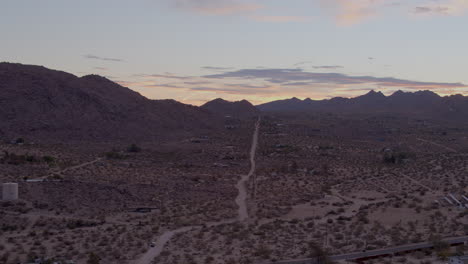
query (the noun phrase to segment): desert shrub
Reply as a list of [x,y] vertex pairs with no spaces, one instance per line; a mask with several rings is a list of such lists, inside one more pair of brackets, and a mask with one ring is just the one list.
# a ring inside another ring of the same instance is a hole
[[112,151],[110,152],[106,152],[105,155],[107,159],[123,159],[127,158],[127,156],[118,152]]
[[399,257],[401,258],[397,258],[396,261],[396,262],[401,263],[407,263],[407,258],[405,257]]
[[260,245],[260,247],[255,250],[254,255],[260,257],[264,259],[268,259],[269,258],[271,254],[271,250],[267,247],[264,245]]
[[335,240],[343,240],[344,239],[344,235],[340,233],[339,234],[335,234]]
[[91,221],[87,221],[79,219],[77,220],[69,220],[66,225],[68,229],[73,229],[77,228],[90,227],[97,226],[98,224],[98,223]]
[[386,152],[383,157],[383,162],[389,164],[399,164],[403,162],[404,160],[409,158],[409,154],[405,152],[396,152],[388,151],[390,152]]
[[14,153],[10,153],[6,151],[4,151],[4,155],[3,156],[0,160],[1,163],[4,163],[12,165],[19,165],[24,164],[28,162],[38,162],[39,160],[36,156],[27,154],[25,155],[18,155]]
[[135,144],[131,144],[127,149],[127,152],[134,153],[140,152],[141,150],[141,148]]
[[86,263],[89,264],[99,264],[101,259],[100,257],[93,252],[91,252],[90,254],[89,252],[88,258]]
[[54,163],[56,159],[54,157],[50,156],[43,156],[42,158],[44,162],[49,163],[49,164]]
[[208,256],[207,258],[206,256],[205,263],[209,264],[207,263],[213,263],[214,259],[215,260],[212,256]]

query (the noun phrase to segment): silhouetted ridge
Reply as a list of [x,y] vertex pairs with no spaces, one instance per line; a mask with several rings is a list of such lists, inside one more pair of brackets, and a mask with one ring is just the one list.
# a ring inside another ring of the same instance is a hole
[[151,100],[130,89],[121,86],[104,77],[96,75],[89,75],[79,78],[74,75],[37,66],[6,63],[0,63],[0,130],[6,138],[26,137],[44,140],[108,140],[151,139],[186,134],[206,129],[210,129],[220,124],[219,119],[208,112],[197,107],[185,105],[172,100]]
[[404,92],[400,90],[395,92],[389,96],[385,96],[381,91],[377,92],[372,90],[365,94],[354,98],[346,98],[338,97],[327,100],[321,100],[315,101],[308,98],[302,101],[296,98],[276,101],[256,106],[262,111],[279,112],[312,112],[357,113],[395,113],[411,115],[421,115],[445,118],[462,118],[463,115],[468,115],[468,98],[461,95],[455,95],[442,97],[431,91]]
[[230,102],[219,98],[208,102],[201,106],[201,108],[205,109],[217,115],[230,116],[241,118],[246,118],[250,117],[257,116],[260,111],[248,101],[244,100],[234,102]]

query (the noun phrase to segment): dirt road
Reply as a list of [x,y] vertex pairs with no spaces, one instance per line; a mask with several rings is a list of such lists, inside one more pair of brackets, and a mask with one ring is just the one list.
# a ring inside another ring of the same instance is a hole
[[255,172],[256,165],[255,162],[255,157],[258,141],[258,136],[260,124],[260,118],[255,125],[255,130],[253,136],[252,144],[250,152],[250,166],[251,164],[250,170],[248,174],[241,177],[240,181],[236,184],[236,188],[237,188],[239,192],[237,197],[236,197],[235,201],[238,206],[238,215],[239,221],[244,221],[249,217],[248,213],[246,200],[248,195],[247,188],[246,184],[250,178]]
[[138,264],[150,264],[163,250],[166,243],[170,241],[173,236],[179,233],[183,233],[189,231],[195,227],[189,226],[188,227],[184,227],[174,230],[170,230],[163,233],[155,242],[155,243],[154,247],[152,247],[134,263]]
[[[241,177],[236,186],[239,191],[238,195],[235,200],[235,201],[239,208],[238,211],[238,219],[227,219],[216,222],[205,223],[209,227],[214,227],[220,225],[234,223],[238,221],[243,221],[249,218],[246,200],[248,195],[246,183],[255,172],[255,156],[257,147],[260,124],[260,117],[255,125],[250,153],[250,169],[248,174]],[[187,232],[197,228],[201,228],[201,226],[188,226],[173,230],[168,230],[158,237],[154,244],[154,247],[150,247],[149,250],[138,259],[133,262],[135,264],[149,264],[157,257],[158,257],[163,250],[165,246],[171,239],[171,238],[177,234]]]
[[26,182],[41,182],[45,181],[51,177],[55,175],[60,175],[70,170],[73,170],[88,166],[100,161],[104,159],[101,157],[99,158],[97,158],[94,160],[77,165],[66,168],[60,171],[53,172],[41,177],[33,179],[27,179]]
[[416,138],[417,140],[427,143],[431,144],[438,147],[443,148],[451,152],[453,152],[457,153],[458,151],[452,148],[445,146],[441,144],[436,143],[432,141],[424,140],[426,139]]

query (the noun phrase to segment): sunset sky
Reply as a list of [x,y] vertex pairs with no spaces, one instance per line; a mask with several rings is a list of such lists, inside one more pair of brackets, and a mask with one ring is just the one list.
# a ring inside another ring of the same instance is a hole
[[81,76],[92,73],[102,75],[153,99],[172,99],[197,105],[218,97],[232,100],[247,99],[256,104],[273,100],[293,97],[319,99],[337,96],[356,96],[373,89],[389,94],[399,89],[409,91],[430,89],[442,95],[459,93],[468,95],[468,0],[84,0],[76,1],[54,0],[0,0],[0,61],[34,64],[65,71]]

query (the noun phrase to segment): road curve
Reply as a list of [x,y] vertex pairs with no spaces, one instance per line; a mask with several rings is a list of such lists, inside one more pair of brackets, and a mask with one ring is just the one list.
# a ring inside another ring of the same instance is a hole
[[191,226],[187,226],[189,227],[184,227],[174,230],[169,230],[163,233],[155,242],[155,246],[150,248],[147,252],[134,262],[136,264],[148,264],[152,262],[163,250],[166,243],[170,241],[171,238],[175,235],[179,233],[183,233],[189,231],[195,227]]

